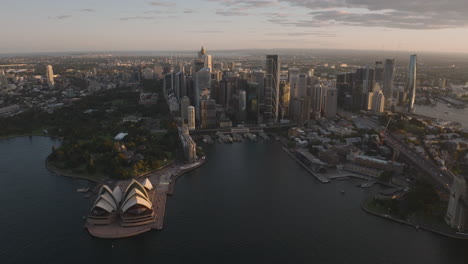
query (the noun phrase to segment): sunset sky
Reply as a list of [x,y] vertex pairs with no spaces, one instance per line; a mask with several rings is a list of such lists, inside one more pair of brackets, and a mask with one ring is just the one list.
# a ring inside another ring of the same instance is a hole
[[258,48],[323,48],[404,51],[418,52],[423,51],[468,52],[468,2],[464,0],[276,0],[184,0],[164,1],[130,0],[82,0],[78,1],[62,0],[1,0],[0,21],[2,27],[0,38],[0,53],[80,51],[194,50],[203,45],[212,50]]

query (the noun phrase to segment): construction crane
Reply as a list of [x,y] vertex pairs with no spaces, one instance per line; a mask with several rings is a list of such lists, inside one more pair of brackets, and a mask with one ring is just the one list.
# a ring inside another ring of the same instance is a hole
[[392,119],[391,115],[387,123],[387,124],[384,129],[384,131],[383,129],[380,133],[381,142],[380,142],[382,146],[384,144],[386,132],[388,128],[391,121],[392,121]]

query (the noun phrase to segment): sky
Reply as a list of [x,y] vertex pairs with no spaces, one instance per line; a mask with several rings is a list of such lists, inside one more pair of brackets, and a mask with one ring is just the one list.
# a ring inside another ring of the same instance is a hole
[[209,50],[255,49],[272,48],[313,48],[403,51],[419,52],[423,51],[468,53],[468,1],[464,0],[251,0],[175,0],[169,1],[129,0],[0,0],[0,53],[90,51],[161,51],[196,50],[203,45]]

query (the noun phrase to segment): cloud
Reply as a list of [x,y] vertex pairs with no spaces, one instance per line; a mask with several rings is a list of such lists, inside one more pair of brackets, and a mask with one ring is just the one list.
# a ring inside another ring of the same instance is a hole
[[96,10],[95,9],[87,8],[82,8],[84,9],[80,9],[76,11],[83,12],[95,12]]
[[134,16],[132,17],[124,17],[120,18],[121,21],[138,20],[152,20],[157,18],[158,17],[150,16]]
[[54,17],[49,16],[48,19],[55,20],[61,20],[66,19],[72,17],[71,15],[62,15],[58,16],[52,16]]
[[176,4],[172,2],[160,1],[153,1],[148,3],[150,4],[148,5],[156,6],[167,7],[171,7],[176,5]]
[[278,2],[274,0],[205,0],[211,2],[215,2],[227,8],[215,10],[217,15],[228,16],[247,16],[251,14],[247,11],[250,11],[254,9],[265,8],[274,6],[278,4]]
[[220,30],[188,30],[184,32],[189,33],[211,33],[209,34],[216,33],[224,33],[224,31]]
[[278,2],[274,0],[205,0],[211,2],[216,2],[222,5],[227,6],[243,6],[249,8],[257,8],[270,7],[275,5],[279,3]]
[[285,33],[268,33],[264,35],[273,36],[288,36],[292,37],[307,36],[326,37],[335,37],[336,35],[336,34],[324,32],[289,32]]
[[321,24],[336,25],[345,25],[367,27],[378,27],[408,29],[438,29],[468,27],[468,5],[466,0],[448,0],[446,1],[436,0],[331,0],[277,0],[297,7],[310,9],[309,18],[301,21],[293,21],[292,24],[301,27],[314,27]]
[[220,9],[216,10],[216,14],[218,15],[227,16],[246,16],[250,15],[247,8],[230,8],[228,9]]
[[182,12],[186,14],[196,13],[196,11],[192,9],[186,9]]

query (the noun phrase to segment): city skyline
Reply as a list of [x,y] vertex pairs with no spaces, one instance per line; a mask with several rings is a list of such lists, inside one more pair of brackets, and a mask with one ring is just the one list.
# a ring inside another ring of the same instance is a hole
[[299,49],[312,48],[374,50],[423,52],[428,51],[443,52],[468,52],[468,19],[463,15],[468,9],[467,5],[461,1],[456,1],[446,4],[435,1],[373,1],[369,3],[361,0],[341,1],[312,0],[308,1],[290,0],[268,0],[246,1],[220,0],[168,1],[100,1],[96,3],[87,0],[78,2],[62,1],[59,5],[54,1],[24,1],[20,3],[7,0],[2,4],[9,7],[0,9],[0,21],[7,26],[0,44],[0,53],[54,52],[81,51],[149,51],[190,50],[195,46],[205,45],[209,50],[295,48]]

